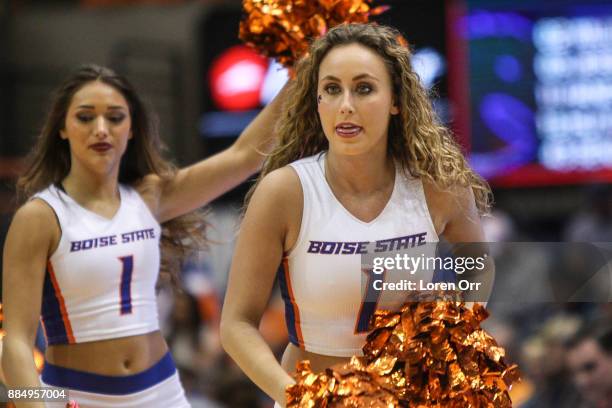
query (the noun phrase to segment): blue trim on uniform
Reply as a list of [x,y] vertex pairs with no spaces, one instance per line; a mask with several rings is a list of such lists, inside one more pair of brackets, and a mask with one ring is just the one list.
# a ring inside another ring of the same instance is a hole
[[154,365],[145,371],[136,374],[125,376],[109,376],[80,371],[53,365],[46,361],[42,373],[42,381],[46,384],[58,387],[71,389],[79,391],[110,395],[124,395],[139,392],[151,387],[161,382],[170,377],[176,372],[176,368],[169,351],[164,357]]
[[302,347],[298,339],[297,331],[296,326],[295,314],[292,302],[285,277],[285,272],[284,267],[280,266],[277,273],[282,297],[285,307],[285,318],[286,324],[288,331],[288,338],[291,343],[299,347]]
[[50,345],[59,344],[68,344],[69,342],[66,328],[62,316],[59,302],[51,279],[49,270],[47,268],[43,286],[43,292],[41,310],[42,320],[48,344]]

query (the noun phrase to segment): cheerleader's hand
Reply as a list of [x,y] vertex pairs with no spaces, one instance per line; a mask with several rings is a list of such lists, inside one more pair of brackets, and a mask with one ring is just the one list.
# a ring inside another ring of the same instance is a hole
[[77,402],[73,400],[72,400],[67,403],[66,408],[79,408],[79,406]]

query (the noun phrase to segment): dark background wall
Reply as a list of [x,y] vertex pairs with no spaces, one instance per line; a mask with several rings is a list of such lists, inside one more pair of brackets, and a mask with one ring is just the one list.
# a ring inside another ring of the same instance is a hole
[[[219,51],[237,42],[237,25],[240,15],[240,1],[166,1],[72,0],[52,1],[0,0],[0,190],[9,188],[20,165],[20,160],[32,145],[44,118],[51,91],[71,69],[81,63],[90,62],[111,66],[128,76],[159,115],[162,137],[178,164],[190,163],[230,145],[234,138],[206,140],[202,136],[198,127],[202,113],[210,109],[211,103],[206,85],[207,65]],[[558,235],[565,219],[582,205],[584,186],[549,186],[551,187],[499,189],[495,191],[497,206],[507,210],[524,226],[551,239]],[[379,17],[379,21],[399,27],[414,47],[437,46],[442,52],[447,45],[447,19],[444,0],[420,1],[387,0],[392,9]],[[436,93],[443,98],[448,94],[448,78],[444,75],[436,85]],[[225,196],[229,200],[240,200],[245,186],[236,194]],[[7,199],[2,199],[0,207],[6,208]],[[106,7],[94,7],[102,4],[112,4]]]
[[[6,54],[6,63],[2,65],[7,86],[3,99],[11,101],[8,111],[8,120],[4,119],[0,156],[21,156],[29,149],[42,121],[51,91],[69,71],[80,64],[90,62],[109,66],[126,75],[153,106],[160,118],[162,138],[181,164],[190,163],[203,155],[197,125],[202,103],[199,91],[202,81],[200,53],[204,45],[198,33],[199,25],[209,12],[224,6],[211,6],[199,1],[172,5],[127,6],[110,8],[85,8],[67,4],[41,5],[25,7],[15,12],[3,27],[3,48]],[[206,41],[215,41],[214,37]]]

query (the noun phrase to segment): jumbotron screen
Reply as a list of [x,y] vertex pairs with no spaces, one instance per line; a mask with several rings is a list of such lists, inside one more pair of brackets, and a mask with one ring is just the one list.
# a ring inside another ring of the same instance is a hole
[[588,4],[584,1],[545,1],[540,2],[516,1],[474,1],[456,4],[448,10],[449,48],[449,91],[454,107],[455,129],[470,155],[471,165],[495,186],[504,187],[534,186],[596,182],[612,182],[612,4]]

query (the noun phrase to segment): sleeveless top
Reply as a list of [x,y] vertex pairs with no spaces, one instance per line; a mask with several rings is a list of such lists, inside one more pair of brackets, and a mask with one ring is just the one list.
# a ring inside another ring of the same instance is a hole
[[[417,249],[422,256],[433,256],[438,238],[427,206],[421,179],[409,178],[396,166],[395,183],[391,197],[381,213],[371,222],[361,221],[351,214],[336,198],[325,178],[324,153],[296,161],[290,164],[299,177],[304,197],[302,221],[296,244],[283,260],[283,269],[279,271],[279,283],[285,304],[286,320],[290,341],[300,348],[319,354],[343,357],[362,354],[370,319],[376,308],[398,308],[407,298],[407,292],[383,291],[379,298],[366,297],[367,270],[363,266],[367,256],[399,249]],[[428,271],[418,271],[410,277],[430,281],[433,273]]]
[[155,290],[155,285],[158,277],[160,261],[159,241],[161,232],[160,226],[138,193],[131,186],[119,185],[121,204],[116,214],[110,220],[81,206],[57,186],[52,185],[31,197],[43,200],[53,209],[61,230],[61,237],[57,248],[48,260],[43,289],[41,317],[48,344],[71,344],[143,334],[159,329]]

